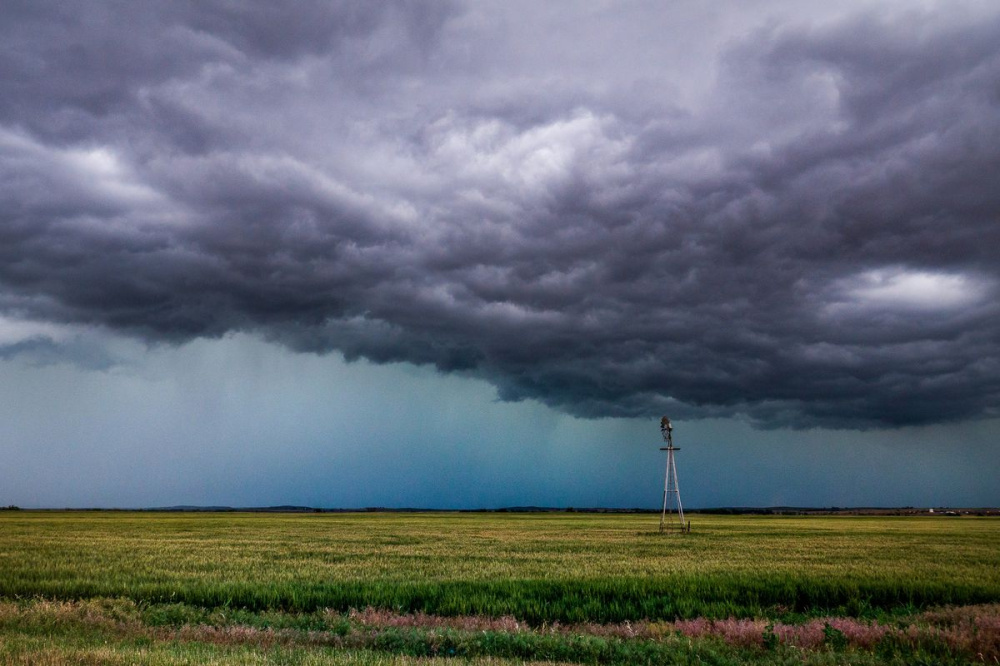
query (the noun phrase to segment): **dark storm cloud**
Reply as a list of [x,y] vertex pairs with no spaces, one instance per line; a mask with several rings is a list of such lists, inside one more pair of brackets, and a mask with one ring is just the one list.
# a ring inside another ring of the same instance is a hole
[[996,415],[1000,401],[1000,314],[997,307],[1000,182],[1000,13],[988,6],[945,3],[931,12],[857,7],[838,16],[810,16],[799,4],[759,16],[701,16],[697,5],[679,4],[668,13],[659,4],[463,6],[439,3],[174,3],[155,10],[133,3],[78,4],[5,3],[0,38],[0,303],[7,318],[103,326],[150,340],[177,342],[247,330],[302,351],[340,351],[350,358],[422,363],[488,378],[505,399],[535,398],[568,412],[588,416],[745,414],[763,426],[864,426],[922,423]]

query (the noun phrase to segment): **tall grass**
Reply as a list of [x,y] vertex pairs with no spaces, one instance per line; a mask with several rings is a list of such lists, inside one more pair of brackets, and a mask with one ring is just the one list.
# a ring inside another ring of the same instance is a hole
[[180,602],[194,606],[297,611],[372,607],[447,615],[512,616],[530,622],[617,622],[642,619],[717,618],[829,613],[858,616],[904,608],[1000,601],[1000,520],[973,518],[696,516],[691,535],[655,535],[656,518],[638,515],[530,514],[190,514],[6,512],[0,515],[0,596],[66,599],[125,597],[144,604]]

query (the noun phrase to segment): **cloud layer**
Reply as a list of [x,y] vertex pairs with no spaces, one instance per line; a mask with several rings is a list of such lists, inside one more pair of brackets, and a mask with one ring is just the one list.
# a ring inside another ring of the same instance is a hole
[[[152,341],[179,342],[244,330],[302,351],[417,363],[487,378],[507,400],[534,398],[569,413],[591,417],[670,414],[689,417],[743,414],[762,426],[864,427],[938,422],[997,415],[1000,402],[1000,10],[991,4],[947,3],[926,8],[860,3],[817,16],[797,2],[753,13],[735,5],[592,4],[312,3],[177,3],[158,8],[127,2],[85,7],[61,3],[5,3],[0,29],[0,313],[17,329],[93,325]],[[6,356],[26,345],[0,337]]]

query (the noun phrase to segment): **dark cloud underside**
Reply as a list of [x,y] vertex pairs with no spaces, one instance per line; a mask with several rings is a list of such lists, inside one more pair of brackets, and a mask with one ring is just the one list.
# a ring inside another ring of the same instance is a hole
[[95,324],[150,340],[176,341],[248,330],[299,350],[433,365],[490,379],[505,399],[535,398],[572,414],[594,416],[746,414],[762,425],[864,427],[995,416],[1000,406],[1000,252],[1000,12],[991,6],[944,3],[936,10],[857,7],[838,16],[736,17],[680,3],[670,13],[659,4],[466,6],[448,3],[173,3],[154,9],[139,3],[7,3],[0,12],[0,307],[8,317],[72,324]]

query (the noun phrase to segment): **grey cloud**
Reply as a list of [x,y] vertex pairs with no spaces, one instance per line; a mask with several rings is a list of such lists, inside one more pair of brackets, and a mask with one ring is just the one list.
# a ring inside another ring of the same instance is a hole
[[865,6],[844,16],[776,16],[709,20],[684,3],[671,15],[656,4],[627,4],[617,15],[571,5],[562,10],[407,3],[262,4],[180,3],[153,10],[129,2],[90,13],[68,5],[30,3],[7,8],[0,64],[0,287],[7,316],[103,326],[148,340],[174,342],[246,330],[304,352],[340,351],[348,358],[419,363],[487,378],[505,400],[537,399],[573,414],[594,417],[670,413],[690,417],[743,414],[764,427],[872,427],[995,416],[1000,405],[997,247],[1000,229],[1000,17],[994,9],[950,4],[926,13]]

